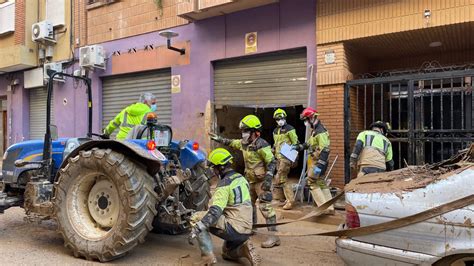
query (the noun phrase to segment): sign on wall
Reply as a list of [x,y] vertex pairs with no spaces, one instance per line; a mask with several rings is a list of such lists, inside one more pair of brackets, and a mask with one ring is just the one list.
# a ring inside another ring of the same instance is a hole
[[174,93],[180,93],[181,91],[181,84],[180,75],[172,75],[171,78],[171,92]]
[[245,54],[253,53],[257,52],[257,32],[250,32],[252,33],[247,33],[245,36]]
[[335,51],[333,50],[329,50],[325,52],[324,61],[325,59],[325,64],[331,64],[335,63],[336,59]]

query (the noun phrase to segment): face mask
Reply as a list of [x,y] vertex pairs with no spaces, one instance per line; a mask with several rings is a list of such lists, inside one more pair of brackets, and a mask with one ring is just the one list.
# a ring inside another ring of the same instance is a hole
[[152,104],[150,107],[152,112],[154,112],[158,109],[157,108],[156,104]]
[[305,120],[304,123],[304,124],[306,127],[310,127],[311,125],[309,121]]
[[278,126],[280,126],[280,127],[284,126],[286,122],[285,119],[281,119],[277,121]]
[[242,135],[242,139],[244,143],[248,143],[250,138],[251,133],[249,132],[243,132]]

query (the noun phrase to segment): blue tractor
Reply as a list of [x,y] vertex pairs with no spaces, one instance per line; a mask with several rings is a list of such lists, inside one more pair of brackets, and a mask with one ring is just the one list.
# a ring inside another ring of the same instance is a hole
[[[125,255],[140,243],[144,242],[146,236],[151,230],[178,233],[186,231],[189,218],[193,211],[206,210],[210,196],[209,175],[205,164],[206,155],[194,141],[173,141],[170,127],[150,121],[139,130],[142,134],[138,138],[121,141],[103,139],[101,135],[92,133],[92,112],[91,79],[84,77],[79,77],[63,73],[49,72],[46,132],[44,141],[35,140],[18,143],[9,147],[4,154],[1,180],[0,205],[0,214],[10,207],[19,206],[24,208],[27,216],[32,219],[54,219],[58,225],[58,230],[63,237],[65,246],[73,251],[74,256],[90,260],[109,261]],[[88,102],[88,134],[82,138],[56,138],[55,127],[51,125],[51,97],[54,77],[58,75],[79,80],[87,84]]]

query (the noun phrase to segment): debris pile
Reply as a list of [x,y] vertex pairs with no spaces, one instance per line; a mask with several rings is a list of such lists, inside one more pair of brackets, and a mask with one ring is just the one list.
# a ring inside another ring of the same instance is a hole
[[412,190],[425,187],[429,184],[441,180],[470,168],[474,168],[474,144],[472,144],[469,149],[463,150],[451,158],[447,160],[431,165],[411,166],[390,172],[371,174],[352,180],[345,188],[345,192],[360,192],[364,193],[377,192],[383,193],[390,192],[413,191]]

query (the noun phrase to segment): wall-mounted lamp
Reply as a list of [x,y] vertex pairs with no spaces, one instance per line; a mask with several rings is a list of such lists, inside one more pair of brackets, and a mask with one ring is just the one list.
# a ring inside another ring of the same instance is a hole
[[427,19],[431,17],[431,10],[429,9],[425,9],[424,12],[424,18]]
[[173,38],[179,36],[179,34],[175,32],[169,30],[165,30],[165,31],[158,32],[160,36],[166,38],[167,40],[167,47],[170,51],[171,50],[178,52],[182,55],[186,54],[185,53],[185,49],[183,48],[181,49],[171,46],[171,38]]

